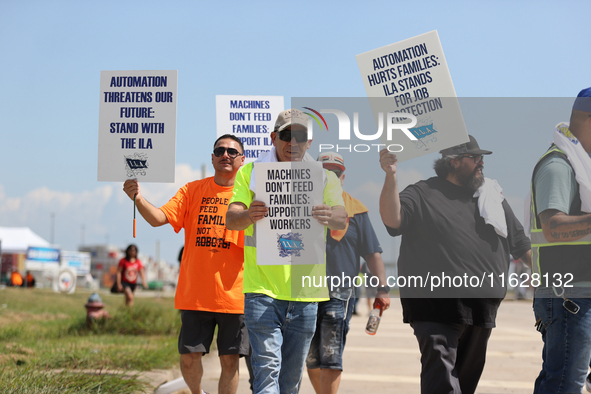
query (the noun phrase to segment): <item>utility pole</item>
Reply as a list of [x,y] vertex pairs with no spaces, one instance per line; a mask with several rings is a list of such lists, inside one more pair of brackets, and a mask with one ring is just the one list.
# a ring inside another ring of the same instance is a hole
[[51,212],[50,215],[50,243],[53,247],[54,243],[55,219],[55,213]]
[[155,256],[157,271],[157,279],[160,280],[162,275],[161,276],[160,261],[160,241],[158,240],[156,240],[155,247]]

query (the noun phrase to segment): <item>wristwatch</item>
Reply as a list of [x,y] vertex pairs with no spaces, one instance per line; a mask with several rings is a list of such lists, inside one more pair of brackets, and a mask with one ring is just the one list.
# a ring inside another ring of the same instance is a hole
[[384,292],[389,293],[391,289],[389,286],[380,286],[375,289],[379,292],[380,291]]

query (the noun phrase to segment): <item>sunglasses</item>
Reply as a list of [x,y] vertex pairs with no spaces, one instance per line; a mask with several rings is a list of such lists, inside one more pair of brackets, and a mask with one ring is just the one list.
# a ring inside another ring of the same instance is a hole
[[228,155],[231,159],[235,159],[237,156],[241,156],[242,154],[237,150],[233,148],[218,147],[213,150],[214,157],[222,157],[226,152],[226,150]]
[[460,159],[466,157],[471,158],[473,159],[475,164],[478,164],[482,162],[483,160],[483,155],[464,155],[460,157]]
[[306,132],[293,132],[289,129],[285,129],[279,132],[279,139],[286,142],[291,142],[292,138],[296,138],[296,142],[301,143],[306,142],[308,141],[308,137]]

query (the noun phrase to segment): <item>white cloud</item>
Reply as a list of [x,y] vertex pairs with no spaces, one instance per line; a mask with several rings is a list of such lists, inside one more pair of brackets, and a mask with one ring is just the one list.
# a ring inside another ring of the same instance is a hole
[[43,216],[48,217],[52,212],[56,215],[78,217],[82,216],[91,219],[96,219],[100,217],[105,206],[113,194],[112,186],[101,186],[92,191],[85,191],[78,193],[64,192],[51,190],[46,187],[35,189],[20,197],[7,197],[1,188],[0,191],[0,224],[4,226],[30,226],[37,221]]
[[[102,183],[94,189],[80,192],[70,192],[55,190],[45,187],[35,189],[22,196],[8,197],[0,184],[0,226],[11,227],[28,227],[49,242],[53,231],[54,242],[65,250],[76,250],[83,241],[86,245],[108,243],[124,249],[129,243],[136,243],[144,254],[154,255],[156,242],[160,245],[160,257],[170,262],[175,262],[178,251],[183,242],[182,233],[177,235],[169,225],[158,229],[151,228],[137,212],[137,238],[133,238],[132,229],[133,212],[132,203],[122,190],[122,183]],[[175,183],[141,183],[142,192],[150,202],[157,206],[166,203],[184,184],[202,177],[202,169],[195,169],[187,164],[176,165]],[[50,220],[53,216],[53,226]]]
[[0,184],[0,218],[4,217],[8,212],[18,211],[20,207],[21,203],[21,198],[8,198],[4,191],[4,187]]

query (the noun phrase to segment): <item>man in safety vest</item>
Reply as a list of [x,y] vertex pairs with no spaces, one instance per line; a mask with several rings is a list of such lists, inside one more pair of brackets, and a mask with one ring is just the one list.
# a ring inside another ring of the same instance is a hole
[[574,103],[569,123],[559,123],[554,132],[554,143],[540,159],[533,172],[530,222],[532,245],[532,285],[537,288],[535,293],[534,308],[537,329],[541,332],[544,344],[542,369],[535,383],[535,393],[581,392],[591,356],[591,236],[591,156],[591,87],[581,91]]
[[[278,242],[273,239],[257,240],[255,225],[269,213],[269,205],[254,193],[256,177],[255,166],[264,163],[297,162],[315,161],[308,153],[312,140],[307,128],[308,116],[298,109],[288,109],[278,115],[271,137],[273,144],[272,150],[258,158],[256,162],[247,164],[238,172],[226,218],[227,229],[244,231],[244,274],[243,291],[245,295],[245,321],[252,350],[253,387],[254,393],[298,393],[304,364],[316,326],[318,302],[329,300],[327,287],[311,288],[303,284],[302,276],[326,275],[326,265],[325,250],[308,264],[298,264],[290,265],[288,261],[277,259],[278,265],[258,264],[257,248],[264,248],[264,244]],[[342,195],[343,191],[340,182],[334,173],[324,170],[322,198],[322,203],[312,207],[310,220],[315,220],[332,230],[341,230],[346,227],[347,216]]]

